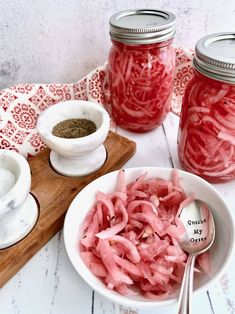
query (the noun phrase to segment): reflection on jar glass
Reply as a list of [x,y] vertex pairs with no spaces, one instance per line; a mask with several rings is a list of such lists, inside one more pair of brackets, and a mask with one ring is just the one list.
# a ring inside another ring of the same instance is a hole
[[211,182],[221,182],[230,180],[235,178],[235,45],[231,46],[231,42],[235,42],[235,34],[223,33],[203,37],[196,45],[196,52],[194,60],[194,76],[187,86],[183,100],[178,137],[178,149],[179,157],[183,167],[187,170],[202,177]]
[[136,10],[130,10],[113,15],[110,20],[112,44],[109,56],[109,80],[112,104],[112,114],[116,123],[126,129],[136,132],[145,132],[153,129],[163,121],[170,109],[170,105],[173,88],[173,83],[175,64],[175,55],[172,42],[175,31],[175,18],[173,14],[164,11],[148,10]]

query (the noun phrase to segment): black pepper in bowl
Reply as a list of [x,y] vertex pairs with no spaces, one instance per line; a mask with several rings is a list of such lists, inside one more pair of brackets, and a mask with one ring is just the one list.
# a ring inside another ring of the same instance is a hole
[[84,119],[78,119],[74,118],[76,119],[70,119],[64,120],[55,125],[52,130],[52,134],[55,136],[63,138],[78,138],[82,137],[87,136],[95,132],[97,128],[94,122],[90,120]]

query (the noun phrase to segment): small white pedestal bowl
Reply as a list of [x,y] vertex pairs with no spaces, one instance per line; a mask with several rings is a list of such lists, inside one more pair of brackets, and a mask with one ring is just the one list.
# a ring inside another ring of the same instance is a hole
[[[105,109],[98,104],[92,102],[79,100],[72,100],[59,103],[48,108],[40,114],[37,125],[37,129],[40,135],[49,148],[52,150],[50,154],[50,161],[53,168],[59,173],[66,176],[82,176],[92,173],[102,167],[106,159],[106,148],[102,145],[106,138],[109,130],[110,120],[109,116]],[[63,138],[55,136],[52,133],[53,127],[60,122],[68,119],[85,119],[93,121],[95,123],[97,130],[90,135],[78,138]]]
[[[30,168],[25,158],[16,152],[8,150],[0,149],[0,168],[11,171],[15,178],[15,182],[6,193],[0,196],[0,249],[6,248],[14,244],[19,241],[27,235],[35,225],[38,215],[38,207],[34,198],[30,193],[31,179]],[[2,176],[1,180],[3,180]]]

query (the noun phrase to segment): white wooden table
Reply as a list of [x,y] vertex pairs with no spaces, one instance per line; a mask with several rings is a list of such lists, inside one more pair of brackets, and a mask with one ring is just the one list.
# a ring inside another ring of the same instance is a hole
[[[150,310],[142,310],[124,307],[121,305],[115,304],[105,299],[97,293],[92,290],[76,273],[67,257],[61,232],[60,232],[50,241],[0,290],[0,314],[111,314],[171,314],[176,313],[176,307],[165,308]],[[119,133],[137,142],[137,151],[135,155],[124,167],[145,166],[173,166],[180,169],[176,147],[176,141],[178,125],[178,117],[170,113],[162,126],[149,133],[143,134],[137,134],[131,133],[118,129]],[[208,291],[193,297],[193,313],[208,314],[231,314],[235,313],[235,252],[228,268],[222,277]],[[216,189],[222,194],[235,216],[235,181],[230,183],[220,184],[215,185]]]

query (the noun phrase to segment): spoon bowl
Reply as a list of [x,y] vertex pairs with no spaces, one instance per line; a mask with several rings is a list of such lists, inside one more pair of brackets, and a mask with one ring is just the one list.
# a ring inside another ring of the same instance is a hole
[[189,253],[194,254],[201,254],[209,249],[213,243],[215,236],[215,229],[214,220],[211,212],[207,204],[200,200],[196,200],[192,202],[187,206],[183,208],[180,214],[180,219],[184,226],[186,230],[185,236],[179,241],[180,246]]
[[179,307],[178,314],[189,314],[191,310],[190,306],[191,302],[191,298],[193,289],[193,282],[194,268],[195,260],[198,255],[206,252],[212,245],[214,241],[215,237],[215,226],[213,216],[211,211],[208,205],[204,202],[198,199],[196,199],[188,205],[183,208],[179,216],[179,218],[185,228],[185,232],[184,236],[180,239],[178,241],[182,249],[189,253],[188,259],[185,267],[185,271],[182,283],[179,299]]

